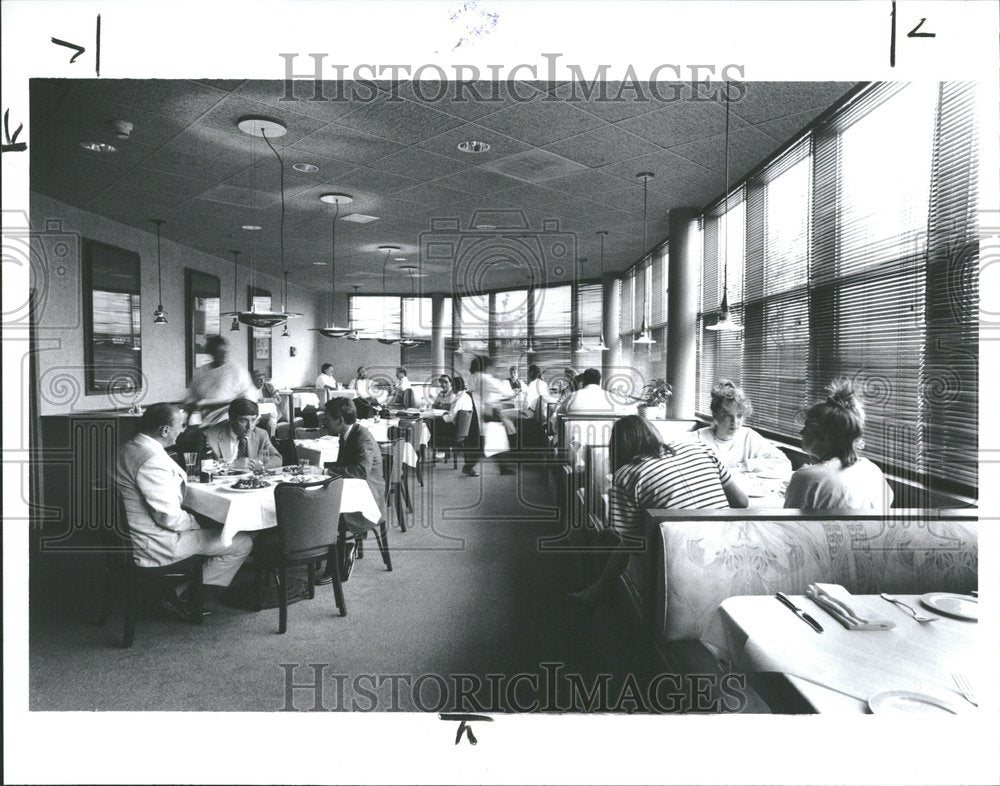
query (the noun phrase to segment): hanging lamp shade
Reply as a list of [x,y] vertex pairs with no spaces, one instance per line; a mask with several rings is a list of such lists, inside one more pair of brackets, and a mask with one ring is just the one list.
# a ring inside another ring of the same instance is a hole
[[717,323],[706,327],[707,330],[719,332],[737,332],[742,331],[743,327],[732,320],[728,300],[728,204],[730,188],[729,145],[730,109],[728,83],[726,89],[725,164],[726,190],[723,220],[723,242],[720,246],[725,254],[723,282],[723,293]]
[[[648,293],[648,287],[644,287],[643,294],[643,316],[641,324],[639,336],[633,340],[633,344],[651,345],[656,343],[647,327],[646,316],[646,312]],[[648,180],[656,176],[651,172],[642,172],[636,176],[643,179],[644,200],[643,215],[643,252],[645,256],[646,250],[647,196]]]
[[[600,237],[601,261],[600,263],[601,271],[601,281],[603,287],[604,273],[604,250],[605,238],[608,234],[608,230],[600,230],[595,233]],[[601,329],[599,344],[592,348],[596,351],[610,351],[610,347],[606,346],[603,330],[603,324]],[[603,323],[603,315],[602,322]]]
[[[238,271],[238,257],[241,252],[238,250],[230,250],[234,257],[234,306],[237,300],[238,284],[237,285]],[[240,323],[236,312],[223,312],[226,314],[232,314],[230,332],[239,332],[240,328]]]
[[343,338],[351,332],[352,328],[337,326],[334,315],[335,275],[335,245],[336,223],[339,217],[340,206],[353,203],[353,196],[343,193],[330,192],[320,195],[319,200],[325,203],[334,205],[334,211],[331,229],[331,282],[330,305],[330,317],[324,327],[311,329],[328,338]]
[[[281,266],[283,274],[285,270],[284,249],[285,198],[284,187],[284,164],[280,155],[271,143],[269,139],[284,136],[287,132],[286,126],[278,120],[260,116],[247,116],[239,119],[236,124],[239,130],[255,139],[262,138],[279,161],[279,181],[281,209],[279,240],[280,244]],[[284,323],[291,318],[301,317],[303,314],[284,311],[284,301],[281,311],[258,310],[252,300],[248,311],[226,312],[222,316],[234,315],[236,321],[254,328],[268,329]],[[256,154],[254,146],[251,173],[251,188],[253,188],[256,165]],[[251,255],[251,290],[253,289],[255,274],[254,259]],[[251,231],[259,230],[260,227],[246,225],[244,229]],[[230,330],[237,330],[234,320],[234,327]]]
[[153,325],[164,325],[168,323],[166,316],[166,312],[162,304],[162,284],[161,261],[161,225],[166,222],[161,219],[150,219],[156,225],[157,239],[157,263],[158,283],[159,303],[154,313]]

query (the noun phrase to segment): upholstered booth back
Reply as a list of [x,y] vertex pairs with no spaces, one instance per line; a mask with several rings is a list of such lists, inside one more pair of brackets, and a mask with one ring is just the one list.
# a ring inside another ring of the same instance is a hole
[[977,587],[978,555],[977,510],[893,509],[888,516],[846,511],[761,510],[707,511],[652,510],[647,513],[647,542],[631,557],[625,581],[655,643],[699,639],[718,605],[726,598],[739,595],[802,594],[811,582],[841,583],[852,594],[900,593],[917,594],[933,591],[968,592]]

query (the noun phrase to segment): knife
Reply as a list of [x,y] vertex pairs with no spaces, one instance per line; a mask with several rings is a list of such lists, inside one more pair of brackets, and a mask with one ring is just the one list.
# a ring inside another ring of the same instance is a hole
[[822,633],[824,628],[811,616],[795,605],[784,593],[778,592],[775,596],[778,600],[790,609],[801,619],[811,627],[818,633]]

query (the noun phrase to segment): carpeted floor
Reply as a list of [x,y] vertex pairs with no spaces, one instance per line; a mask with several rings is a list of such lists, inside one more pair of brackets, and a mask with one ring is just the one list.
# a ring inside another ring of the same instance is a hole
[[540,542],[561,533],[543,468],[522,466],[516,476],[503,476],[487,461],[480,479],[466,478],[446,464],[428,470],[424,489],[414,488],[414,513],[408,516],[409,531],[390,533],[394,571],[386,572],[372,540],[345,588],[348,616],[338,616],[331,587],[317,587],[317,598],[290,606],[288,633],[277,636],[277,609],[253,613],[213,604],[214,612],[201,627],[178,622],[153,606],[142,615],[131,650],[118,648],[119,614],[103,629],[92,625],[101,583],[100,557],[69,552],[31,554],[30,705],[32,710],[168,710],[269,711],[289,709],[442,711],[452,709],[492,711],[569,710],[580,703],[565,689],[567,672],[589,679],[598,672],[629,669],[616,654],[614,622],[576,619],[564,607],[565,592],[578,586],[573,557],[541,548]]

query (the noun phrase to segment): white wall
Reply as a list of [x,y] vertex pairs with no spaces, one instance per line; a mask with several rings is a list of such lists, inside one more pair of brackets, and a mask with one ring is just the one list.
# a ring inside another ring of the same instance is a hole
[[[184,269],[188,267],[220,278],[222,311],[234,310],[233,263],[165,239],[161,239],[163,304],[168,316],[167,326],[154,326],[152,314],[158,302],[155,232],[145,232],[32,192],[30,208],[32,230],[45,232],[44,239],[33,244],[32,285],[40,294],[37,324],[39,413],[45,415],[128,406],[128,401],[115,400],[104,394],[85,394],[81,275],[82,258],[72,252],[62,260],[57,230],[65,233],[70,249],[79,248],[79,240],[87,238],[135,252],[141,259],[142,369],[146,382],[140,401],[145,404],[158,401],[183,399],[186,388]],[[290,340],[280,338],[281,328],[273,329],[273,380],[280,386],[312,385],[320,365],[319,342],[329,341],[308,330],[326,316],[321,295],[289,284],[287,308],[305,316],[289,321]],[[242,325],[239,333],[230,333],[228,320],[223,319],[222,333],[231,343],[231,359],[246,366],[248,329]],[[276,308],[280,302],[281,281],[276,277],[257,275],[257,286],[271,291]],[[250,270],[241,264],[236,284],[239,307],[245,307]],[[289,346],[296,346],[297,357],[290,357]],[[355,342],[335,342],[355,346]]]

